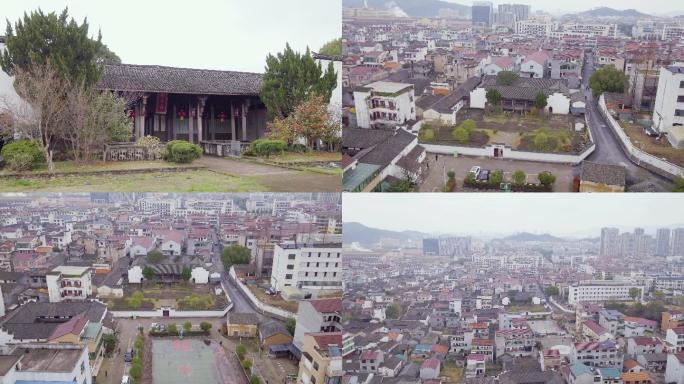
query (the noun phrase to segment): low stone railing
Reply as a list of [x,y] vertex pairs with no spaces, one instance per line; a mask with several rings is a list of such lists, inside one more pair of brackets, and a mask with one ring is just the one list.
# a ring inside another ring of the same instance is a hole
[[162,152],[165,145],[161,143],[154,147],[144,147],[136,145],[133,141],[128,143],[111,143],[105,145],[104,156],[104,161],[138,161],[161,160],[163,159]]
[[211,140],[207,141],[200,141],[199,145],[202,147],[204,154],[212,155],[222,157],[226,157],[230,156],[235,157],[239,157],[246,151],[249,146],[249,142],[243,142],[235,140]]

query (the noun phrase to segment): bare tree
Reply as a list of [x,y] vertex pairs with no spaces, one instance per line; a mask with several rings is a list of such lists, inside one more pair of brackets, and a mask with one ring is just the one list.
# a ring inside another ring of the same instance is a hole
[[30,139],[38,144],[45,157],[49,171],[54,172],[53,153],[54,146],[61,135],[65,126],[65,122],[69,120],[68,94],[69,85],[57,75],[55,71],[48,65],[32,65],[28,71],[17,67],[13,73],[15,77],[14,87],[17,92],[24,102],[5,99],[2,108],[11,118],[12,124],[4,128],[12,131],[4,133],[12,136]]

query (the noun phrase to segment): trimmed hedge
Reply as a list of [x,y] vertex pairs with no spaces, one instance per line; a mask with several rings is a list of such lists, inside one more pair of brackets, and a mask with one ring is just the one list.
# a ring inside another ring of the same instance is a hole
[[[532,184],[523,184],[519,185],[511,184],[511,190],[515,192],[552,192],[552,185]],[[489,181],[479,181],[466,178],[464,181],[464,186],[470,188],[481,190],[500,190],[500,183]]]
[[[166,331],[162,332],[154,330],[150,330],[148,335],[155,337],[172,337],[179,336],[179,331],[174,332]],[[210,335],[210,331],[198,330],[192,330],[187,332],[184,331],[183,334],[184,337],[188,336],[206,336]]]
[[200,158],[202,156],[203,152],[202,148],[198,145],[192,144],[183,140],[174,140],[167,143],[166,148],[166,160],[171,162],[180,163],[190,163],[195,160]]
[[11,169],[15,171],[23,171],[33,169],[45,163],[45,158],[40,148],[36,142],[26,139],[22,139],[5,144],[0,152],[5,164]]
[[279,140],[262,139],[258,139],[250,143],[249,150],[253,155],[258,156],[264,156],[268,157],[273,154],[282,153],[287,148],[287,144],[283,141]]

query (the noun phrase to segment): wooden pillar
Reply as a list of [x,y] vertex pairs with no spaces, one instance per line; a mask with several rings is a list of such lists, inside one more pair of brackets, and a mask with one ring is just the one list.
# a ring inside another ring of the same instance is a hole
[[230,102],[230,106],[231,136],[231,140],[236,140],[236,133],[235,120],[236,122],[235,114],[235,110],[234,106],[232,102]]
[[204,110],[207,97],[200,97],[198,98],[197,109],[197,125],[198,139],[198,143],[200,143],[203,139],[202,114],[203,115]]
[[146,109],[148,95],[143,95],[142,98],[141,114],[140,129],[140,134],[137,138],[143,137],[145,134],[145,129]]
[[192,115],[192,104],[189,100],[188,107],[188,140],[190,143],[194,143],[194,127]]
[[241,140],[243,141],[247,141],[247,114],[248,110],[249,102],[248,100],[244,100],[241,106],[241,111],[242,135]]

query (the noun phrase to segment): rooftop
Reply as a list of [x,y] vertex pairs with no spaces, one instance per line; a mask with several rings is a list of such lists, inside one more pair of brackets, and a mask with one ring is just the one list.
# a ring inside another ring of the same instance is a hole
[[120,65],[105,65],[99,88],[105,90],[127,91],[134,92],[153,92],[191,94],[226,95],[257,95],[264,75],[255,73],[170,67],[150,65],[140,65],[122,64]]
[[36,372],[70,372],[74,370],[84,351],[80,348],[58,348],[27,348],[21,347],[14,352],[22,353],[21,371]]

